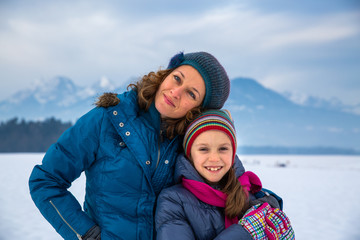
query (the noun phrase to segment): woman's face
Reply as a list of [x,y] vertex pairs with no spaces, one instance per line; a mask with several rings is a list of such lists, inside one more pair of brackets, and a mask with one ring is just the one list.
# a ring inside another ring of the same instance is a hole
[[195,168],[202,177],[212,184],[218,183],[229,170],[232,165],[233,154],[233,150],[230,138],[223,132],[218,130],[209,130],[202,133],[196,138],[191,147],[190,154],[190,158],[193,163]]
[[162,118],[167,118],[176,119],[184,117],[188,111],[195,107],[199,106],[202,102],[205,96],[205,84],[203,79],[199,73],[196,69],[189,65],[182,65],[173,71],[164,79],[156,93],[155,100],[155,106]]

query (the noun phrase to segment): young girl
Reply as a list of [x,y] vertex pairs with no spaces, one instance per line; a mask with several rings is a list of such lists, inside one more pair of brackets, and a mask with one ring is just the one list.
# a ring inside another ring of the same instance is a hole
[[[229,95],[229,79],[224,69],[214,56],[205,52],[179,53],[172,58],[167,69],[147,74],[135,84],[130,85],[131,90],[118,95],[110,94],[102,96],[96,107],[77,121],[75,125],[66,131],[48,150],[41,165],[35,166],[29,180],[31,197],[43,215],[64,239],[147,239],[152,239],[154,235],[154,210],[156,199],[162,188],[172,186],[175,160],[181,146],[181,140],[179,136],[184,134],[187,125],[194,115],[207,108],[221,108]],[[86,176],[86,189],[84,209],[68,189],[72,183],[84,171]]]
[[162,191],[158,199],[155,219],[157,234],[157,239],[169,239],[173,240],[181,239],[293,239],[294,235],[288,219],[280,209],[277,201],[271,195],[256,199],[255,195],[262,189],[260,180],[253,172],[245,172],[241,163],[236,157],[236,137],[233,123],[230,114],[224,110],[211,110],[203,113],[188,126],[183,142],[184,151],[186,156],[180,155],[177,160],[175,170],[175,181],[181,183]]

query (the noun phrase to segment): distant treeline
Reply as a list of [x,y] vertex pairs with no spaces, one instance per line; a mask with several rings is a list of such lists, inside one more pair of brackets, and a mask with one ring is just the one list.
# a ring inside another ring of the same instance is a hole
[[285,154],[292,155],[360,155],[360,151],[357,151],[353,149],[340,148],[332,147],[292,147],[272,146],[242,146],[237,148],[237,154],[267,154],[267,155],[271,154],[275,155],[276,154],[281,155]]
[[[72,122],[63,122],[52,117],[42,121],[29,121],[21,120],[15,117],[15,118],[0,123],[0,152],[46,152],[50,145],[56,142],[62,133],[67,129],[72,126]],[[353,149],[349,149],[330,147],[293,147],[271,146],[240,146],[237,150],[237,154],[289,154],[304,155],[308,154],[321,155],[331,154],[332,155],[360,155],[360,152]]]
[[43,121],[30,121],[20,120],[16,117],[5,122],[0,122],[0,152],[45,152],[49,148],[51,144],[55,143],[56,141],[65,130],[72,126],[72,122],[66,122],[64,123],[54,118],[50,118]]

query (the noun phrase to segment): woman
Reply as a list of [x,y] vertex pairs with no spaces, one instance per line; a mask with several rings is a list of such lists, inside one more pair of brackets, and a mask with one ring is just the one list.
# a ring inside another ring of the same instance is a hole
[[[131,90],[117,96],[115,101],[112,94],[106,94],[100,98],[96,107],[78,120],[76,124],[65,132],[48,150],[41,165],[35,166],[29,180],[30,192],[33,200],[43,215],[64,239],[125,239],[152,239],[154,235],[154,207],[157,196],[162,189],[173,184],[173,168],[181,141],[180,135],[184,133],[187,123],[205,108],[221,108],[229,95],[230,82],[224,68],[211,54],[204,52],[185,53],[179,53],[172,58],[167,69],[149,73],[136,83],[130,85]],[[68,190],[71,184],[84,170],[86,177],[86,193],[83,211],[78,202]]]
[[156,211],[156,228],[158,240],[176,239],[183,240],[237,239],[241,240],[284,239],[294,239],[294,235],[289,221],[285,214],[280,210],[277,200],[271,196],[256,198],[254,194],[260,192],[262,188],[260,179],[253,172],[245,172],[241,162],[236,158],[236,138],[235,129],[229,112],[222,110],[210,110],[204,112],[189,125],[184,138],[183,145],[185,155],[179,155],[175,169],[175,178],[179,184],[163,190],[159,196]]

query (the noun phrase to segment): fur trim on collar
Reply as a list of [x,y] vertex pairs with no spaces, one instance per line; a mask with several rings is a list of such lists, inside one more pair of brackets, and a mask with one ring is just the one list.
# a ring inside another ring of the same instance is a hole
[[99,97],[97,102],[94,104],[98,107],[105,107],[105,108],[117,105],[120,101],[116,93],[105,93]]

